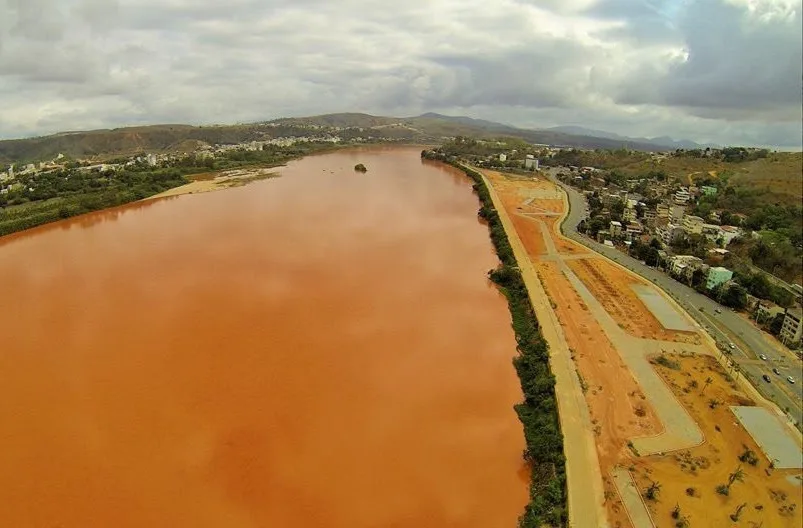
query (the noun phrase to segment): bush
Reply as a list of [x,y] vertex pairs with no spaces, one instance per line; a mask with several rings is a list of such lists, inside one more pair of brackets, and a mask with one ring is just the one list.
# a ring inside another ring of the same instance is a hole
[[680,365],[677,361],[671,360],[666,357],[662,355],[655,359],[655,363],[668,368],[675,370],[680,370]]

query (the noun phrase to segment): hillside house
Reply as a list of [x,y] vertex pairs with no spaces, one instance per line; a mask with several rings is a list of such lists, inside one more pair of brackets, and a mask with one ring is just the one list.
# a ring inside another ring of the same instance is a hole
[[800,343],[803,332],[803,325],[801,322],[803,319],[803,312],[799,306],[797,306],[786,310],[784,319],[780,334],[781,341],[788,346]]
[[700,217],[692,215],[688,215],[683,217],[683,229],[689,234],[702,234],[703,227],[705,223],[703,219]]
[[733,276],[733,272],[723,267],[711,267],[708,271],[706,279],[706,288],[709,290],[713,289],[717,286],[731,280]]

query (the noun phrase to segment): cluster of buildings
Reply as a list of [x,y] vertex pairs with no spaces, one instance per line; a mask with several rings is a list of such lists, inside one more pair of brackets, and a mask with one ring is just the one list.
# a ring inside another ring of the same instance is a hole
[[[588,196],[597,195],[603,206],[600,216],[609,216],[617,203],[624,206],[620,220],[611,220],[609,229],[600,231],[597,236],[601,243],[605,240],[632,242],[636,237],[647,236],[648,240],[654,237],[666,245],[672,245],[682,238],[700,234],[719,247],[724,248],[734,239],[742,235],[743,231],[739,227],[720,224],[720,215],[715,211],[706,219],[687,213],[691,208],[690,204],[700,195],[716,193],[717,187],[684,187],[671,191],[669,184],[662,182],[650,182],[649,191],[654,205],[648,206],[645,197],[630,189],[639,185],[644,180],[628,180],[628,188],[623,189],[613,186],[603,186],[583,191]],[[572,178],[575,183],[587,179],[582,176]],[[603,178],[591,177],[590,180],[604,182]]]
[[[598,216],[607,219],[613,216],[620,219],[610,219],[606,228],[599,230],[596,235],[598,242],[609,245],[622,244],[629,246],[636,241],[647,244],[654,238],[660,240],[664,246],[672,246],[682,239],[695,235],[707,239],[709,248],[705,259],[693,255],[673,254],[669,248],[658,251],[658,267],[679,280],[691,284],[694,279],[710,292],[727,290],[734,283],[732,270],[720,265],[729,252],[726,248],[731,241],[743,234],[743,230],[737,226],[721,225],[720,212],[713,211],[706,219],[689,213],[698,197],[715,195],[719,190],[713,186],[701,186],[673,187],[670,183],[650,180],[648,188],[650,200],[632,190],[638,187],[644,189],[643,180],[628,180],[626,188],[613,185],[604,185],[605,180],[593,176],[594,171],[581,176],[569,176],[574,183],[585,182],[585,195],[599,198],[603,207]],[[779,336],[780,340],[790,346],[799,344],[803,335],[803,326],[800,306],[786,309],[771,302],[747,295],[747,309],[760,322],[769,322],[782,313],[784,317]],[[612,215],[613,210],[623,207],[622,214]],[[794,294],[798,299],[803,291],[798,291]]]

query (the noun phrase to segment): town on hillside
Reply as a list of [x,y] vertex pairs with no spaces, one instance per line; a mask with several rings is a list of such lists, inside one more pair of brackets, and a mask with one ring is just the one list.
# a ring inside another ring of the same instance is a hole
[[[801,356],[803,276],[803,241],[801,231],[803,221],[799,197],[780,203],[771,203],[778,198],[769,190],[752,188],[739,178],[739,169],[752,163],[777,163],[791,158],[799,164],[800,153],[772,153],[764,149],[733,148],[696,150],[667,153],[589,150],[512,142],[457,138],[436,150],[442,157],[465,160],[478,167],[502,170],[527,176],[542,170],[583,193],[588,205],[588,214],[577,226],[578,231],[604,245],[621,250],[715,300],[725,308],[745,312],[753,321]],[[688,166],[699,169],[691,173],[676,170]]]

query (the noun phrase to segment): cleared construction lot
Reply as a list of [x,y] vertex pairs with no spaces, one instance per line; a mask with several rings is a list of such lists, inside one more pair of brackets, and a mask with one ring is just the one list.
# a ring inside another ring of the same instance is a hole
[[[760,499],[742,518],[769,526],[799,526],[802,521],[798,504],[801,490],[795,477],[800,471],[776,467],[730,411],[729,405],[759,408],[718,361],[718,351],[700,334],[686,313],[649,283],[603,257],[559,235],[559,224],[566,210],[565,196],[549,180],[508,175],[486,171],[510,218],[543,287],[572,358],[593,431],[602,481],[602,495],[593,499],[605,508],[609,527],[676,526],[670,510],[677,505],[694,526],[732,526],[728,515],[749,496]],[[757,461],[745,470],[747,477],[743,485],[733,485],[727,497],[714,490],[741,463],[738,457],[748,450],[755,453]],[[661,489],[654,500],[644,499],[653,482]]]
[[694,328],[687,318],[684,316],[653,288],[640,284],[635,284],[631,286],[640,299],[661,324],[665,329],[686,332],[693,332]]

